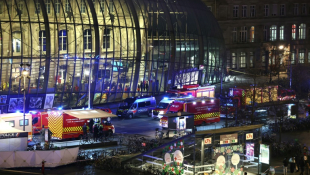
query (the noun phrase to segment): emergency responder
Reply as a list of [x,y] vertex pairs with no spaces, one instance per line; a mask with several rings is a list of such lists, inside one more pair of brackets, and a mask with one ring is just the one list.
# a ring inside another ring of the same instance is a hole
[[93,128],[94,120],[92,119],[90,119],[89,125],[89,129],[90,133],[93,133]]
[[97,142],[98,136],[98,132],[99,130],[97,124],[95,124],[94,128],[93,135],[95,142]]
[[83,135],[86,136],[87,136],[87,129],[86,122],[83,126]]

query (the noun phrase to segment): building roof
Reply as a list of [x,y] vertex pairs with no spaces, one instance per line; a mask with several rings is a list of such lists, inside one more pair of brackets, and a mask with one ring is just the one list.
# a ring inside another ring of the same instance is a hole
[[197,136],[203,135],[214,134],[226,133],[242,131],[257,129],[262,127],[263,125],[264,124],[259,124],[257,125],[251,125],[236,127],[223,128],[210,130],[200,131],[198,131],[194,134]]

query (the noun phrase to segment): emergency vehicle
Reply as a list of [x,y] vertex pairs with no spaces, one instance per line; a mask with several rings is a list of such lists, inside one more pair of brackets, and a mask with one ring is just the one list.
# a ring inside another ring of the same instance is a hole
[[[230,99],[226,102],[222,101],[221,104],[221,116],[224,117],[226,113],[230,114],[235,112],[236,108],[241,109],[245,109],[247,105],[251,105],[253,100],[254,87],[251,88],[230,88],[229,93],[228,95]],[[296,98],[296,95],[294,90],[286,89],[281,89],[280,90],[278,86],[269,86],[265,87],[255,87],[256,94],[255,97],[255,103],[265,103],[273,101],[278,101],[278,100],[282,101],[291,100]],[[227,104],[227,112],[225,107]],[[233,103],[235,102],[236,104]]]
[[152,118],[162,118],[164,114],[166,114],[169,109],[170,104],[171,105],[175,98],[170,98],[164,97],[164,99],[160,101],[158,105],[156,107],[152,112]]
[[194,84],[192,85],[183,85],[182,89],[171,89],[166,92],[166,97],[171,98],[181,98],[185,96],[200,97],[214,97],[215,91],[215,86],[211,86],[199,87],[199,85],[198,84]]
[[[23,125],[24,121],[23,117],[23,113],[11,113],[7,114],[0,114],[0,120],[1,120],[7,123],[12,127],[21,131],[23,131]],[[25,117],[25,132],[29,133],[28,134],[28,139],[31,139],[32,137],[32,127],[31,122],[32,124],[32,118],[30,114],[26,114]]]
[[32,114],[32,125],[34,133],[37,134],[41,131],[44,124],[44,128],[49,128],[53,134],[51,139],[56,139],[60,140],[64,139],[79,138],[83,135],[83,130],[82,128],[85,123],[89,131],[89,123],[92,118],[94,120],[94,124],[103,125],[103,131],[110,133],[115,133],[115,128],[107,119],[112,117],[116,117],[116,115],[109,113],[103,111],[99,109],[88,109],[86,110],[48,110],[45,112],[38,112]]
[[[194,115],[194,125],[204,125],[208,123],[212,123],[219,122],[220,120],[220,100],[215,98],[203,97],[199,98],[181,98],[175,99],[175,101],[171,104],[167,113],[175,113],[184,111],[185,112],[193,113]],[[168,126],[168,118],[164,116],[160,120],[160,124],[163,128],[167,128]]]

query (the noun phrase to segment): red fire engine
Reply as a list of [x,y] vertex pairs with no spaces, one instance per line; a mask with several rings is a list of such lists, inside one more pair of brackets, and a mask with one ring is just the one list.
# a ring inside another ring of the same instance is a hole
[[[221,114],[226,114],[226,110],[225,107],[227,104],[227,114],[234,113],[236,109],[235,107],[238,107],[238,109],[244,109],[247,105],[251,105],[253,100],[254,89],[253,87],[251,88],[230,88],[228,96],[229,96],[230,100],[229,99],[227,103],[221,103]],[[255,103],[265,103],[278,100],[283,101],[295,99],[296,95],[294,90],[284,89],[279,89],[278,86],[269,86],[265,87],[255,87]],[[234,100],[237,104],[233,104]]]
[[200,97],[214,97],[215,87],[216,86],[211,86],[199,87],[199,85],[198,84],[194,84],[192,85],[183,85],[183,88],[181,89],[172,89],[167,91],[167,98],[175,98],[187,96]]
[[[208,123],[220,122],[220,100],[215,98],[201,97],[203,98],[181,98],[175,99],[175,100],[171,105],[169,109],[168,113],[170,112],[174,113],[182,111],[192,113],[194,114],[194,125],[204,125]],[[162,117],[160,121],[160,125],[165,128],[168,126],[168,118],[166,117]]]
[[43,124],[45,129],[48,127],[53,134],[52,137],[53,139],[57,139],[59,140],[73,138],[78,138],[83,135],[83,131],[82,126],[86,123],[88,130],[90,119],[94,119],[94,124],[103,125],[103,131],[115,133],[115,127],[109,122],[103,122],[107,119],[111,117],[116,117],[116,115],[109,113],[103,111],[99,109],[95,109],[91,110],[49,110],[46,112],[39,112],[32,115],[32,126],[35,134],[38,134],[42,130]]

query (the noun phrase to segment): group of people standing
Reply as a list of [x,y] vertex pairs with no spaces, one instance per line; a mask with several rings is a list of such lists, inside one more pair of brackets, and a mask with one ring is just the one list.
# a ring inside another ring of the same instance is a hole
[[283,163],[283,174],[286,175],[287,175],[288,170],[288,166],[289,168],[290,173],[299,172],[300,172],[300,175],[310,175],[310,166],[309,157],[306,155],[300,155],[302,156],[298,156],[292,157],[288,159],[288,157],[284,158]]
[[140,81],[142,82],[138,83],[137,89],[137,93],[138,92],[148,91],[149,86],[149,82],[147,81]]
[[[89,126],[89,133],[92,133],[93,135],[94,140],[96,143],[99,137],[103,132],[103,124],[101,123],[94,123],[94,120],[92,119],[90,119]],[[86,123],[85,123],[82,128],[83,130],[83,135],[86,136],[87,136],[87,127]]]

